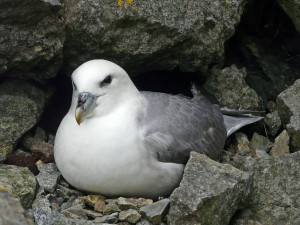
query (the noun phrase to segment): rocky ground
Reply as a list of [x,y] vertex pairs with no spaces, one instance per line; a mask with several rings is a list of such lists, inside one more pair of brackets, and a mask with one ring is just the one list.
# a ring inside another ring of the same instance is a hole
[[[300,4],[297,0],[258,1],[233,0],[227,1],[137,1],[117,1],[105,0],[100,2],[89,0],[5,0],[0,2],[0,8],[5,9],[0,15],[0,210],[0,224],[16,225],[41,224],[136,224],[140,225],[163,224],[177,225],[190,224],[222,224],[247,225],[300,224],[300,63],[300,45],[299,26]],[[103,58],[112,60],[124,67],[139,87],[148,90],[185,94],[189,92],[191,81],[204,87],[203,93],[223,107],[263,111],[264,118],[261,122],[244,128],[229,137],[223,151],[221,162],[216,162],[203,155],[192,152],[181,183],[169,198],[151,199],[117,197],[113,198],[79,191],[68,184],[57,169],[53,157],[53,145],[58,124],[68,109],[70,102],[71,86],[69,76],[72,70],[83,62],[95,58]],[[156,80],[151,83],[146,80]]]

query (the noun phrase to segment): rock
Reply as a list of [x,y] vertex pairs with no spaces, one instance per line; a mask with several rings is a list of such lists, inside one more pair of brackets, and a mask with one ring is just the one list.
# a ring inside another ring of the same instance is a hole
[[272,112],[267,114],[264,119],[264,121],[269,132],[272,136],[275,136],[278,132],[281,127],[281,120],[277,110],[276,110]]
[[297,0],[292,0],[288,1],[282,0],[277,0],[277,1],[282,8],[285,12],[290,18],[293,22],[298,33],[300,33],[300,24],[299,20],[300,14],[300,2]]
[[81,196],[80,199],[82,199],[85,203],[86,204],[92,207],[94,207],[97,202],[100,201],[104,203],[105,206],[105,202],[104,201],[105,199],[106,198],[100,195],[88,195],[86,196]]
[[13,197],[8,193],[0,190],[0,224],[7,225],[34,225],[34,223],[31,219],[26,216],[25,211],[21,205],[19,200],[18,199]]
[[245,171],[253,172],[253,185],[251,193],[246,203],[246,207],[235,216],[235,220],[243,220],[245,221],[250,220],[255,221],[264,225],[283,224],[300,224],[300,207],[299,203],[300,195],[299,191],[300,169],[300,152],[289,154],[285,154],[278,157],[272,157],[268,159],[251,159],[241,158],[240,164],[236,166]]
[[285,126],[290,138],[290,146],[292,151],[299,151],[300,147],[300,79],[297,79],[294,84],[282,92],[281,92],[277,98],[278,110],[280,117]]
[[37,180],[40,186],[45,189],[45,191],[52,193],[55,189],[57,185],[58,181],[61,176],[61,174],[54,163],[47,163],[49,164],[45,164],[40,168],[38,168],[40,172],[36,177]]
[[103,214],[106,215],[112,214],[116,212],[120,212],[121,211],[117,205],[116,203],[112,202],[107,204],[106,204],[103,210]]
[[96,212],[92,210],[84,209],[86,215],[90,218],[96,219],[95,218],[103,216],[101,213]]
[[266,137],[262,135],[260,135],[255,132],[252,137],[251,141],[250,142],[250,148],[256,151],[257,149],[262,150],[266,152],[270,151],[269,150],[273,145],[273,143],[269,141],[270,140]]
[[270,158],[270,156],[266,151],[258,149],[256,149],[255,154],[255,156],[253,157],[258,158]]
[[143,216],[143,217],[148,219],[151,223],[156,224],[160,224],[166,215],[169,209],[170,200],[168,199],[162,199],[152,204],[141,207],[140,212]]
[[87,220],[88,218],[85,211],[81,205],[79,204],[75,204],[77,205],[74,205],[62,211],[62,213],[66,216],[70,218],[77,219],[85,219]]
[[79,204],[83,207],[81,208],[85,208],[85,204],[83,200],[79,199],[76,195],[72,195],[67,201],[68,202],[65,202],[61,205],[61,209],[64,210],[76,205]]
[[132,1],[128,5],[124,0],[123,6],[118,6],[117,2],[107,1],[98,2],[82,0],[76,1],[67,0],[65,14],[67,30],[67,36],[64,48],[65,63],[71,66],[71,70],[90,59],[97,58],[107,58],[126,68],[129,74],[156,70],[173,70],[178,67],[181,71],[206,71],[210,64],[222,64],[224,53],[224,42],[234,34],[235,27],[239,22],[246,1],[240,0],[234,0],[224,3],[220,0],[212,2],[208,0],[198,1],[161,0],[157,1]]
[[270,153],[271,156],[276,156],[288,153],[290,152],[289,149],[289,138],[288,134],[286,130],[283,130],[278,137],[276,137],[274,144],[274,145],[271,150]]
[[44,129],[40,127],[37,127],[35,131],[34,138],[35,139],[37,139],[41,141],[47,142],[47,135]]
[[[102,199],[98,199],[94,205],[94,210],[97,212],[102,212],[103,214],[104,210],[108,211],[112,212],[111,211],[106,209],[106,205],[104,200]],[[114,207],[118,210],[115,206],[117,206],[113,203],[112,203]],[[108,207],[110,207],[109,205]]]
[[32,137],[27,136],[23,138],[22,143],[23,144],[25,148],[29,149],[30,151],[34,153],[34,152],[38,152],[42,153],[44,157],[48,158],[53,157],[54,153],[53,145],[50,144],[44,141],[37,138],[34,138]]
[[16,197],[19,199],[23,207],[26,209],[30,208],[35,196],[36,186],[36,181],[34,175],[27,169],[29,168],[21,167],[16,167],[18,166],[0,164],[0,186],[5,187]]
[[121,221],[124,221],[135,224],[137,222],[140,220],[141,216],[138,212],[139,211],[137,211],[133,209],[127,209],[129,210],[122,211],[119,213],[119,217],[117,218]]
[[118,212],[114,212],[116,213],[112,213],[112,214],[101,217],[98,217],[93,220],[93,222],[102,223],[117,223],[118,221]]
[[5,76],[24,78],[32,78],[38,80],[43,80],[49,78],[54,77],[62,64],[62,54],[63,44],[65,36],[64,31],[64,22],[62,18],[62,4],[60,0],[51,1],[37,0],[33,1],[27,0],[15,0],[12,2],[9,0],[3,0],[0,4],[0,8],[6,9],[0,14],[0,47],[1,51],[0,56],[0,77]]
[[117,199],[117,204],[121,210],[136,209],[138,209],[146,205],[149,205],[153,203],[153,201],[152,199],[136,198],[127,198],[121,197]]
[[229,224],[230,219],[234,214],[245,202],[250,192],[252,182],[251,177],[249,174],[235,168],[228,164],[221,164],[212,160],[204,155],[192,152],[191,157],[185,168],[183,178],[179,187],[175,189],[170,198],[171,202],[170,206],[170,210],[168,214],[168,221],[169,225],[194,224]]
[[235,140],[235,142],[234,143],[230,145],[230,152],[235,153],[236,153],[243,156],[252,154],[253,156],[253,151],[251,152],[249,145],[250,144],[248,138],[244,133],[238,132],[234,134]]
[[151,223],[144,219],[141,219],[140,221],[135,224],[137,225],[153,225]]
[[[83,194],[79,192],[79,191],[71,189],[62,185],[58,184],[56,190],[57,197],[58,196],[63,197],[65,199],[70,199],[72,196],[77,197]],[[79,198],[81,198],[80,196]]]
[[36,124],[39,119],[50,96],[47,92],[39,88],[33,84],[28,82],[22,81],[13,81],[7,81],[0,85],[0,154],[0,162],[5,160],[8,154],[12,152],[13,148],[15,147],[22,135],[23,135]]
[[205,89],[209,91],[213,95],[215,96],[218,102],[221,107],[227,107],[231,109],[238,109],[261,110],[261,101],[256,92],[247,85],[244,79],[247,75],[246,68],[238,69],[235,64],[231,66],[221,70],[220,69],[216,69],[212,71],[205,84]]

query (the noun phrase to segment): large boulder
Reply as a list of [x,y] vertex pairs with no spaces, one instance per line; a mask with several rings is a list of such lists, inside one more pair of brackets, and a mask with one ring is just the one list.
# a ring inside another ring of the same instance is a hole
[[0,190],[0,224],[7,225],[34,225],[34,223],[31,219],[26,216],[25,211],[21,205],[19,199],[15,198],[8,193]]
[[0,190],[4,190],[10,193],[19,199],[22,205],[25,209],[30,208],[33,201],[35,197],[36,186],[36,182],[35,177],[27,168],[23,167],[19,167],[11,165],[6,165],[0,164]]
[[249,174],[239,170],[227,164],[221,164],[210,159],[204,155],[192,152],[191,157],[185,168],[183,178],[179,186],[172,194],[170,198],[171,203],[168,218],[169,225],[210,224],[228,225],[231,218],[238,208],[240,208],[249,195],[252,182]]
[[0,86],[0,155],[0,162],[5,160],[8,154],[12,152],[13,149],[16,145],[21,136],[36,124],[40,117],[42,113],[51,94],[51,90],[43,90],[32,83],[19,81],[7,81]]
[[62,4],[60,0],[2,0],[0,3],[0,8],[6,10],[1,10],[0,17],[0,78],[2,75],[14,77],[31,78],[41,80],[55,76],[62,63],[62,49],[65,36],[64,31],[64,22],[62,18]]
[[91,0],[80,0],[76,1],[66,0],[65,12],[67,35],[64,51],[67,66],[71,66],[71,70],[88,60],[95,58],[105,58],[113,61],[121,65],[130,73],[153,70],[172,70],[177,67],[182,71],[206,71],[211,64],[221,64],[224,56],[224,42],[232,36],[243,12],[245,0],[215,1],[204,0],[200,1],[178,0],[137,1],[119,1],[104,0],[100,2]]
[[248,157],[240,157],[234,161],[235,166],[245,171],[253,172],[253,187],[245,208],[235,215],[235,220],[231,223],[237,225],[248,224],[262,224],[266,225],[281,224],[293,225],[300,224],[300,206],[299,202],[300,196],[299,188],[300,186],[299,182],[300,178],[300,152],[282,155],[276,157],[255,159]]
[[280,117],[284,124],[290,137],[290,143],[292,152],[293,151],[299,151],[300,149],[300,79],[297,79],[294,84],[282,92],[281,92],[277,98],[278,110]]

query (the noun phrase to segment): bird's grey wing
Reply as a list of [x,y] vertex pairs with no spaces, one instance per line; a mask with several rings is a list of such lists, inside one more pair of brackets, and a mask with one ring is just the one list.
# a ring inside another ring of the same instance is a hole
[[187,161],[191,150],[203,153],[214,159],[218,159],[223,148],[226,137],[226,132],[223,121],[223,118],[218,106],[213,105],[202,96],[198,96],[193,99],[189,99],[185,97],[153,92],[141,92],[144,97],[146,110],[141,111],[138,119],[144,133],[144,143],[145,147],[154,153],[158,160],[166,162],[170,162],[183,163]]

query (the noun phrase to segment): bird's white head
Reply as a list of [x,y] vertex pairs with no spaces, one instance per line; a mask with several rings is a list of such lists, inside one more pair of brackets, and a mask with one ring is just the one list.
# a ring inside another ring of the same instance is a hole
[[78,67],[72,74],[73,94],[72,104],[70,109],[70,113],[74,113],[77,123],[80,124],[87,118],[94,116],[103,116],[113,111],[119,102],[123,102],[140,94],[126,72],[118,65],[109,61],[97,59],[98,60],[92,60],[85,63]]

